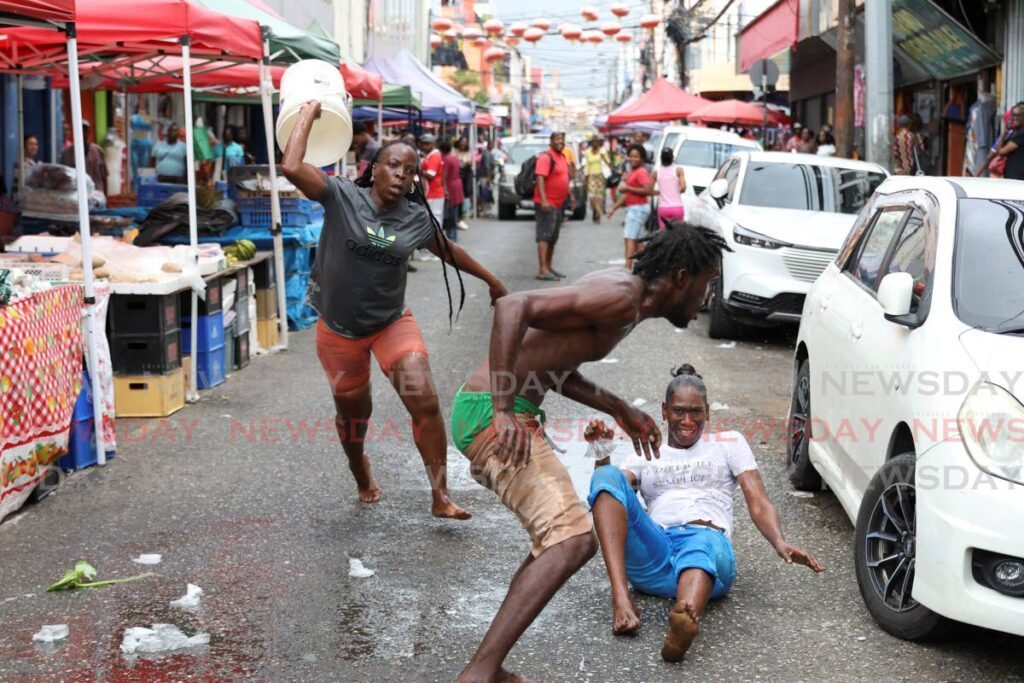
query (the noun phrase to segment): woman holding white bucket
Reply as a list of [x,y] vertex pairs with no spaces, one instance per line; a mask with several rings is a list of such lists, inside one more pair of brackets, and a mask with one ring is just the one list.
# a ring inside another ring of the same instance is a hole
[[[415,179],[419,169],[416,151],[401,140],[383,146],[358,182],[327,176],[317,167],[303,161],[311,131],[322,109],[316,99],[303,105],[286,144],[282,164],[284,175],[306,195],[325,205],[324,225],[308,290],[310,302],[320,315],[317,327],[317,353],[330,382],[337,414],[336,426],[362,501],[377,502],[381,494],[363,449],[372,406],[370,384],[370,352],[397,391],[412,419],[414,440],[428,472],[433,496],[432,515],[465,520],[471,515],[453,503],[448,494],[446,480],[447,437],[421,331],[404,301],[408,265],[414,249],[427,249],[456,269],[461,288],[461,270],[487,283],[492,303],[507,293],[503,284],[457,245],[448,241],[430,211]],[[442,264],[447,289],[447,272]],[[459,310],[466,295],[463,290]]]

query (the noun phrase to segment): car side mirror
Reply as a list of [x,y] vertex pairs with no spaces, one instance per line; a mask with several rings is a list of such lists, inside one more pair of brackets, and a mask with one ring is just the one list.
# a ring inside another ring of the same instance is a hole
[[720,178],[713,181],[709,186],[708,191],[711,197],[715,200],[719,207],[723,206],[725,202],[725,198],[728,193],[728,183],[724,178]]
[[891,273],[884,276],[878,287],[878,300],[882,308],[886,320],[914,329],[920,325],[916,315],[910,315],[912,302],[914,281],[913,276],[908,273]]

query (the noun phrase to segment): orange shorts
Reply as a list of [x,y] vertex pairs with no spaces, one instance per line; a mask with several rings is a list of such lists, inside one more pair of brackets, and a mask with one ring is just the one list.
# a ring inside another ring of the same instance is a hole
[[389,375],[394,364],[404,356],[414,353],[428,355],[421,331],[411,312],[407,309],[401,317],[376,334],[357,339],[347,338],[332,331],[321,319],[317,321],[316,336],[317,355],[325,371],[334,394],[346,393],[365,386],[370,380],[370,356],[372,352],[384,374]]

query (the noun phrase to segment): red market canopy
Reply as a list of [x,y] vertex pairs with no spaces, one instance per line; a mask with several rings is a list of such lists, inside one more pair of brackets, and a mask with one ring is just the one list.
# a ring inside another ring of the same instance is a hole
[[[79,56],[84,63],[95,62],[102,56],[132,56],[130,61],[137,61],[141,55],[181,54],[180,40],[187,35],[192,56],[255,60],[261,58],[263,51],[261,29],[255,21],[227,16],[206,9],[186,0],[77,0],[75,17]],[[60,32],[37,28],[0,28],[0,71],[21,71],[51,74],[66,72],[66,38]],[[118,60],[105,66],[122,67],[126,62]]]
[[611,113],[608,117],[607,125],[613,126],[642,121],[664,121],[684,119],[697,110],[709,104],[710,101],[684,91],[664,78],[661,78],[647,91],[630,104]]
[[16,18],[27,18],[32,20],[65,23],[75,21],[75,0],[0,0],[0,23],[5,23],[3,19]]
[[[774,126],[790,126],[792,123],[792,119],[784,111],[768,107],[768,124]],[[750,103],[763,112],[765,106],[761,103]]]
[[717,123],[735,125],[746,125],[750,126],[763,124],[764,115],[763,109],[756,105],[733,99],[714,102],[687,117],[688,121],[700,123]]
[[496,125],[496,120],[489,112],[480,112],[475,115],[474,120],[475,125],[482,127],[491,127]]
[[380,74],[374,73],[354,63],[342,61],[340,68],[345,84],[346,90],[356,99],[363,99],[379,101],[383,98],[383,80]]

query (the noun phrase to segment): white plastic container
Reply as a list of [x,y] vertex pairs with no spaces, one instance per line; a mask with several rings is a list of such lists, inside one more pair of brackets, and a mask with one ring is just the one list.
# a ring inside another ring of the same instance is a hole
[[280,87],[280,111],[276,125],[276,136],[279,147],[283,150],[299,117],[302,106],[308,101],[317,100],[321,103],[321,117],[313,124],[309,137],[304,161],[318,167],[333,165],[347,153],[352,141],[352,121],[349,106],[349,100],[339,68],[321,60],[304,60],[291,65],[282,76]]

